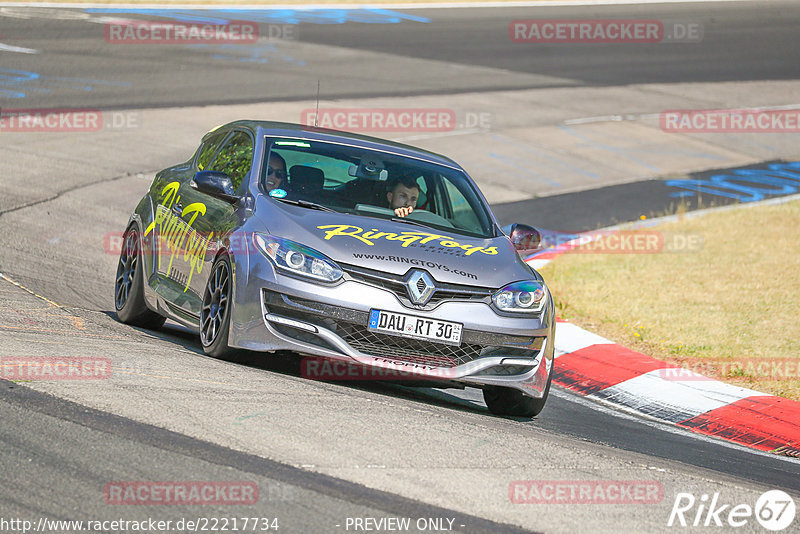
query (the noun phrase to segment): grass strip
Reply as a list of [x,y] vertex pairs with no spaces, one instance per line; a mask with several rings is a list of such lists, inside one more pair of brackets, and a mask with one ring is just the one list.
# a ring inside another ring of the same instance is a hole
[[[558,315],[627,347],[720,380],[800,401],[800,222],[800,200],[782,204],[757,206],[709,213],[701,217],[683,218],[642,231],[637,249],[632,238],[620,246],[626,231],[607,235],[553,261],[541,271],[553,293]],[[660,238],[661,250],[654,244]]]

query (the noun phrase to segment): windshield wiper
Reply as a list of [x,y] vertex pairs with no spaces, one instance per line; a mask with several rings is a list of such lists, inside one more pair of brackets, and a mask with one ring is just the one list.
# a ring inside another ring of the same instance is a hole
[[413,220],[412,220],[405,218],[396,217],[392,217],[391,220],[395,222],[399,222],[421,226],[427,228],[429,228],[429,226],[420,222]]
[[278,198],[279,201],[292,204],[311,209],[314,209],[324,211],[337,212],[337,210],[328,207],[323,205],[308,201],[300,199],[294,199]]

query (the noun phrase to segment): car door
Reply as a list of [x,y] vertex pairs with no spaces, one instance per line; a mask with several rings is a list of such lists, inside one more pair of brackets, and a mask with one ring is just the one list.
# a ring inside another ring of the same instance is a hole
[[192,308],[186,301],[192,296],[185,293],[186,277],[176,268],[182,255],[176,248],[180,246],[181,236],[187,229],[183,215],[184,200],[183,195],[197,170],[202,170],[210,163],[230,133],[229,131],[216,131],[207,135],[191,160],[183,164],[166,169],[158,173],[151,188],[151,195],[154,207],[154,219],[144,231],[146,250],[153,250],[152,267],[147,270],[152,274],[148,282],[166,302],[173,312],[183,307]]
[[[174,269],[175,275],[182,285],[183,298],[179,300],[182,309],[194,315],[199,315],[208,272],[216,250],[215,243],[223,239],[241,225],[239,206],[235,203],[218,198],[198,190],[192,179],[179,187],[180,204],[172,208],[175,213],[180,212],[180,216],[187,228],[176,248],[181,256],[173,259],[170,269]],[[209,163],[199,170],[216,171],[223,172],[229,175],[238,194],[242,194],[247,185],[253,157],[254,139],[248,131],[234,130],[226,138],[222,146],[215,154]]]

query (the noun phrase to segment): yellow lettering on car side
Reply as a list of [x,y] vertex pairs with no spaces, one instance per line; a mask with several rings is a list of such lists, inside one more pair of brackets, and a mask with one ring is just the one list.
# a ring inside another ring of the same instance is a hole
[[[192,226],[196,219],[206,213],[206,205],[199,202],[192,203],[183,208],[180,216],[172,212],[172,208],[180,199],[178,193],[180,182],[174,181],[166,185],[161,192],[161,201],[157,207],[154,219],[147,228],[144,235],[147,236],[157,227],[159,241],[157,259],[160,265],[162,244],[170,254],[170,259],[166,272],[171,272],[173,263],[179,251],[183,251],[181,260],[189,262],[190,269],[184,292],[188,291],[194,273],[201,274],[210,241],[213,239],[213,232],[206,238],[199,234]],[[182,218],[189,215],[188,222]]]

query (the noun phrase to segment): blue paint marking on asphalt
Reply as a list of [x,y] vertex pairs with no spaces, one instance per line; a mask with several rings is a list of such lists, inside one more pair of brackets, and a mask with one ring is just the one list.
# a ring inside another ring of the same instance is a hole
[[530,170],[529,166],[526,164],[521,165],[515,162],[513,158],[512,158],[491,152],[487,155],[498,160],[499,160],[505,164],[516,169],[524,174],[532,176],[554,187],[561,187],[560,183],[551,180],[541,175]]
[[[127,15],[162,18],[184,23],[224,25],[234,21],[244,20],[257,23],[288,24],[310,23],[315,24],[342,24],[350,22],[370,24],[396,24],[404,22],[430,23],[430,19],[423,17],[386,9],[373,8],[333,9],[220,9],[198,10],[135,8],[86,8],[84,12],[94,14]],[[53,89],[60,88],[91,92],[98,86],[130,86],[130,83],[88,79],[45,76],[36,72],[0,68],[0,97],[24,100],[30,93],[52,93]],[[265,47],[248,47],[247,56],[229,54],[224,50],[211,56],[216,59],[255,63],[266,63],[273,60],[304,66],[306,62],[294,58],[269,46]]]
[[721,161],[726,160],[724,156],[706,153],[693,150],[687,150],[672,146],[662,147],[648,147],[639,147],[635,150],[644,153],[667,154],[675,156],[696,158],[701,159],[706,159],[714,161]]
[[214,59],[247,63],[253,63],[264,64],[272,62],[282,62],[292,64],[298,66],[306,66],[306,61],[297,59],[282,51],[274,44],[268,43],[249,46],[235,45],[230,44],[212,45],[199,44],[195,45],[186,45],[192,48],[206,50],[212,53],[210,57]]
[[53,93],[52,88],[62,88],[90,92],[98,85],[115,86],[131,86],[126,82],[117,82],[102,80],[67,77],[50,76],[31,71],[0,68],[0,96],[19,99],[26,98],[29,93]]
[[314,24],[342,24],[350,22],[373,24],[397,24],[405,21],[427,23],[432,22],[428,18],[386,9],[372,8],[337,9],[322,8],[318,9],[218,9],[196,10],[142,8],[86,8],[84,12],[93,14],[134,15],[165,18],[184,23],[222,25],[241,20],[258,23],[291,24],[309,23]]
[[[659,144],[654,146],[648,145],[641,145],[629,150],[634,151],[639,153],[668,155],[684,157],[689,157],[701,159],[706,159],[714,161],[721,161],[725,159],[724,156],[682,148],[677,146],[663,145]],[[603,140],[619,140],[625,142],[630,141],[630,135],[619,135],[603,132]]]
[[528,145],[512,139],[500,134],[492,134],[491,137],[501,142],[518,147],[528,152],[531,152],[542,158],[553,162],[560,166],[572,171],[576,171],[581,174],[593,179],[599,179],[599,175],[594,172],[588,171],[569,162],[536,149]]
[[0,95],[9,98],[26,98],[26,92],[17,89],[18,86],[39,80],[40,76],[38,73],[11,69],[0,69]]
[[632,156],[626,153],[626,150],[604,144],[593,140],[584,135],[577,132],[572,128],[568,126],[559,126],[560,129],[573,136],[585,141],[594,147],[606,150],[636,163],[644,167],[657,172],[661,170],[657,167],[652,165],[647,162]]
[[800,189],[800,161],[794,162],[769,164],[763,169],[737,169],[725,174],[713,175],[706,179],[698,179],[694,178],[677,180],[667,180],[665,185],[682,190],[669,193],[671,197],[684,197],[693,196],[698,193],[733,199],[742,202],[753,202],[761,200],[768,196],[783,196],[797,193]]

